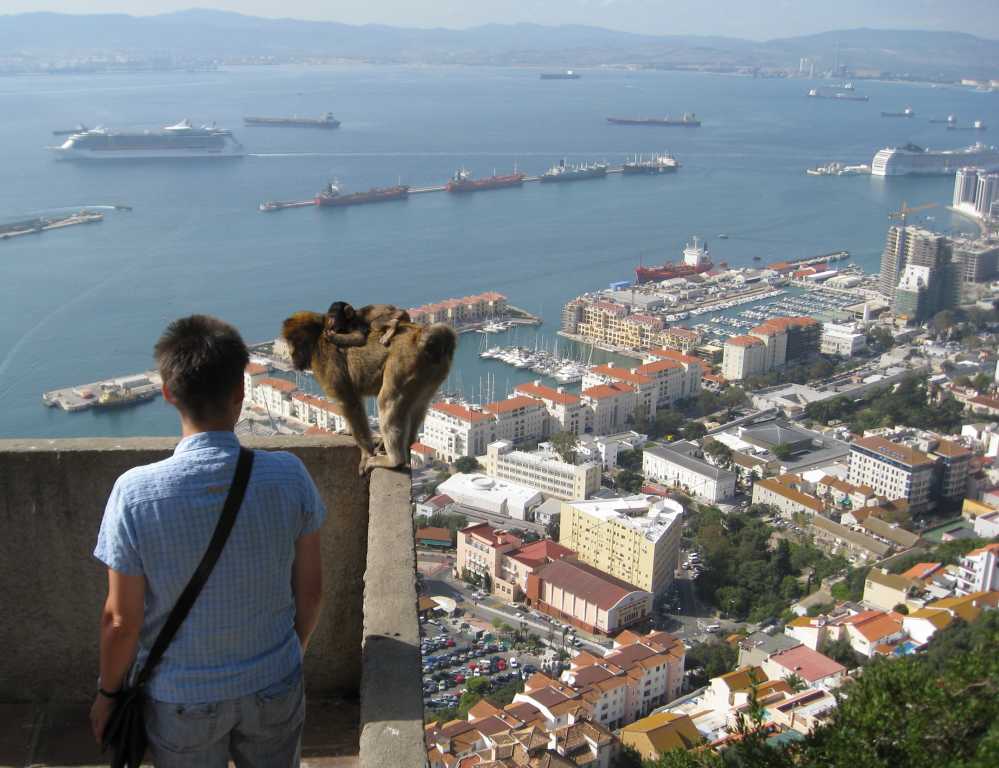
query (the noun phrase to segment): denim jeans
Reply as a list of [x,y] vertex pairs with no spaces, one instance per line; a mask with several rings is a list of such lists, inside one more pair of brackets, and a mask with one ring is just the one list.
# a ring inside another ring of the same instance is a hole
[[156,768],[226,768],[231,757],[237,768],[298,768],[301,755],[301,739],[305,716],[305,701],[302,671],[300,667],[291,675],[258,692],[235,699],[195,704],[174,704],[147,699],[145,711],[150,757]]

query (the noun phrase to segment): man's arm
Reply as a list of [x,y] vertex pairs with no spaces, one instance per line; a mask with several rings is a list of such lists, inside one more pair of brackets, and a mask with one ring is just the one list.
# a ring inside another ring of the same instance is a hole
[[292,586],[296,605],[295,630],[299,638],[303,653],[306,651],[310,638],[318,623],[323,598],[321,553],[320,542],[320,531],[316,530],[301,536],[296,542],[296,550],[292,574]]
[[128,575],[108,568],[109,585],[107,598],[101,618],[100,637],[100,671],[101,687],[107,691],[116,691],[122,686],[129,668],[134,660],[144,619],[145,576],[141,575]]

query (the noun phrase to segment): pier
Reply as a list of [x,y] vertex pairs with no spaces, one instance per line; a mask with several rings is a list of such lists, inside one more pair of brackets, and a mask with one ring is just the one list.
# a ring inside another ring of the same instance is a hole
[[12,223],[7,225],[0,225],[0,240],[8,239],[19,236],[31,234],[38,234],[42,232],[83,224],[102,222],[105,216],[101,213],[86,211],[82,211],[66,217],[56,218],[41,218]]
[[157,371],[152,370],[142,373],[129,375],[50,391],[43,393],[42,400],[45,405],[51,407],[59,407],[66,412],[73,412],[96,408],[118,407],[148,401],[158,396],[162,386],[162,379]]

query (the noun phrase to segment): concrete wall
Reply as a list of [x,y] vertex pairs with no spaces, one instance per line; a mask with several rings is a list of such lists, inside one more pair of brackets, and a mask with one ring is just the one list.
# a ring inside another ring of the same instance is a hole
[[[131,439],[39,440],[0,441],[0,613],[4,618],[0,625],[0,700],[88,697],[94,692],[97,667],[98,618],[106,592],[105,568],[91,556],[105,503],[116,477],[130,467],[158,460],[172,452],[175,439]],[[304,461],[330,510],[323,532],[325,610],[305,663],[308,682],[312,694],[356,694],[359,686],[363,613],[362,598],[368,512],[367,482],[356,475],[356,450],[347,439],[284,438],[246,441],[253,448],[290,450]]]

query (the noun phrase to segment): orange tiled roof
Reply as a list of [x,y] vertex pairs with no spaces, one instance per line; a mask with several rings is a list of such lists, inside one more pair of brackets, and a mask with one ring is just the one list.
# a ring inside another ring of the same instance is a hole
[[762,346],[763,342],[754,336],[746,335],[732,336],[725,341],[725,345],[729,345],[746,347],[757,346]]
[[257,384],[257,386],[269,386],[280,391],[288,393],[295,392],[298,388],[294,383],[283,379],[269,377],[260,380]]
[[590,372],[596,374],[605,376],[636,384],[648,384],[652,383],[652,379],[641,374],[626,369],[608,365],[602,365],[591,368]]
[[432,406],[432,410],[447,414],[458,419],[472,423],[480,423],[493,420],[493,415],[473,410],[455,403],[438,402]]
[[246,365],[245,372],[251,376],[265,373],[269,371],[269,367],[261,364],[251,362]]
[[573,394],[564,392],[560,392],[556,389],[535,383],[524,383],[516,386],[515,391],[524,395],[549,401],[565,405],[578,404],[580,401],[579,397]]
[[523,408],[535,408],[541,406],[535,398],[524,396],[518,396],[483,405],[483,410],[497,414],[508,413]]
[[583,390],[581,394],[592,399],[604,399],[621,396],[622,394],[634,392],[634,389],[630,386],[618,383],[612,384],[600,385]]

